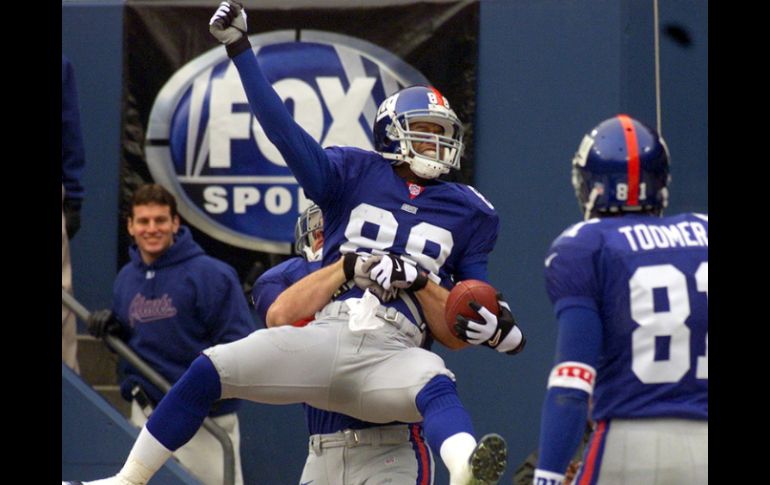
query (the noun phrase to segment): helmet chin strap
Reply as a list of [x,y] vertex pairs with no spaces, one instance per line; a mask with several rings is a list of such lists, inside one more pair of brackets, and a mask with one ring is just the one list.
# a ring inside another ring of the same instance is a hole
[[410,168],[417,176],[427,179],[434,179],[449,171],[449,167],[447,166],[431,160],[427,160],[417,155],[406,157],[406,162],[410,164]]
[[587,220],[591,218],[591,213],[593,210],[596,200],[601,192],[596,186],[591,191],[589,195],[588,200],[585,205],[584,220]]
[[323,247],[316,251],[313,251],[311,247],[307,246],[303,248],[304,258],[309,262],[321,261],[323,254]]

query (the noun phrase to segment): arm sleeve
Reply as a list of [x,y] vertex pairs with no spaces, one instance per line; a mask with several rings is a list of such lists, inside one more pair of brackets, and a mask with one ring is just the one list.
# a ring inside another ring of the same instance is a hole
[[65,198],[83,200],[84,190],[80,182],[85,163],[84,145],[82,136],[78,96],[73,67],[67,58],[62,55],[62,182],[65,188]]
[[262,126],[270,141],[277,147],[290,169],[309,198],[318,203],[325,195],[324,188],[329,186],[333,173],[328,158],[320,144],[302,129],[294,120],[279,97],[263,74],[251,49],[247,49],[235,55],[232,59],[239,73],[252,112]]
[[488,281],[488,258],[489,254],[494,248],[499,232],[500,221],[497,213],[490,207],[489,209],[484,208],[476,219],[479,223],[474,229],[474,234],[470,239],[471,243],[466,250],[455,274],[456,281],[471,279],[476,279],[484,281]]
[[469,279],[474,279],[484,281],[488,281],[488,258],[486,254],[479,254],[471,261],[465,261],[463,266],[458,271],[455,275],[456,282]]
[[[538,469],[564,474],[568,465],[581,443],[589,413],[589,393],[579,389],[555,386],[548,389],[542,411],[541,428],[540,432]],[[579,362],[595,368],[601,351],[602,327],[599,315],[596,311],[582,306],[570,306],[559,311],[559,333],[557,341],[556,364],[563,362]]]

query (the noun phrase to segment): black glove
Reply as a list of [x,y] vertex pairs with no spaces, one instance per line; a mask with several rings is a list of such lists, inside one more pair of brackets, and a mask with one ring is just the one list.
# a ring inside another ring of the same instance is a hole
[[81,224],[80,213],[82,201],[78,199],[69,199],[65,198],[63,201],[63,208],[65,220],[65,223],[68,240],[71,240],[78,231]]
[[387,290],[394,288],[414,291],[418,291],[426,286],[428,279],[426,275],[418,270],[415,264],[410,261],[405,260],[395,255],[386,254],[372,256],[362,265],[362,270],[369,273],[369,277]]
[[121,328],[119,322],[110,309],[103,309],[92,312],[89,317],[87,323],[89,333],[97,338],[101,338],[107,335],[115,335],[119,333]]
[[497,293],[500,309],[497,317],[486,308],[473,301],[468,304],[472,309],[482,316],[483,322],[471,320],[461,315],[456,316],[455,331],[460,339],[474,345],[484,345],[506,354],[513,355],[522,351],[526,343],[526,339],[518,327],[507,303],[503,299],[502,293]]

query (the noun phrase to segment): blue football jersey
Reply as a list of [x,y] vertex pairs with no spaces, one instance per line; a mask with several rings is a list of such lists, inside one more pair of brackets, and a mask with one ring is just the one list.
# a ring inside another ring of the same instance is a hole
[[660,218],[642,215],[629,215],[590,220],[571,226],[554,241],[546,257],[546,287],[557,315],[564,309],[575,305],[596,309],[602,321],[602,350],[597,363],[592,412],[594,420],[667,416],[708,420],[708,216],[690,213]]
[[[470,186],[453,182],[437,181],[418,187],[412,186],[394,172],[390,162],[375,152],[347,147],[330,147],[325,150],[332,168],[332,175],[327,181],[329,185],[324,192],[313,199],[322,209],[324,216],[324,266],[339,258],[340,253],[357,252],[375,253],[382,252],[401,255],[432,275],[434,281],[450,288],[452,281],[471,278],[487,280],[486,271],[482,274],[477,271],[478,266],[486,269],[488,254],[493,248],[499,231],[499,218],[492,205]],[[398,300],[385,304],[394,306],[405,315],[410,315],[402,301]],[[362,291],[355,287],[339,298],[361,297]]]
[[[252,52],[245,51],[232,58],[243,84],[251,109],[270,140],[278,149],[307,196],[322,209],[324,218],[324,265],[334,262],[343,254],[350,252],[369,253],[387,253],[400,255],[428,273],[434,282],[451,288],[452,280],[471,279],[487,280],[488,253],[493,249],[499,231],[499,218],[492,205],[470,186],[437,180],[431,181],[424,186],[410,184],[395,173],[391,163],[376,152],[352,147],[323,147],[295,122],[261,70]],[[401,298],[383,304],[393,307],[413,320],[418,320]],[[355,287],[338,297],[344,299],[362,296],[362,291]]]

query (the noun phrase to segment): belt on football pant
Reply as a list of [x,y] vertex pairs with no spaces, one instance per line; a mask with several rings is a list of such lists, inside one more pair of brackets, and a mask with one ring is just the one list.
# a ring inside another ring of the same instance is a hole
[[[400,312],[393,307],[387,307],[380,305],[375,312],[376,316],[391,324],[408,337],[418,346],[422,344],[424,333],[419,327]],[[335,301],[328,304],[320,311],[316,315],[316,319],[348,317],[349,311],[348,305],[343,301]]]
[[410,433],[408,425],[404,425],[380,426],[362,429],[346,429],[335,433],[323,434],[317,434],[309,436],[309,446],[316,454],[320,454],[323,449],[343,447],[350,448],[361,446],[384,446],[395,445],[409,442]]
[[[396,297],[404,303],[412,314],[415,324],[423,331],[426,329],[426,324],[422,319],[419,311],[413,298],[409,292],[405,290],[399,290]],[[332,299],[335,299],[349,290],[356,286],[354,280],[349,280],[342,284],[333,294]]]

